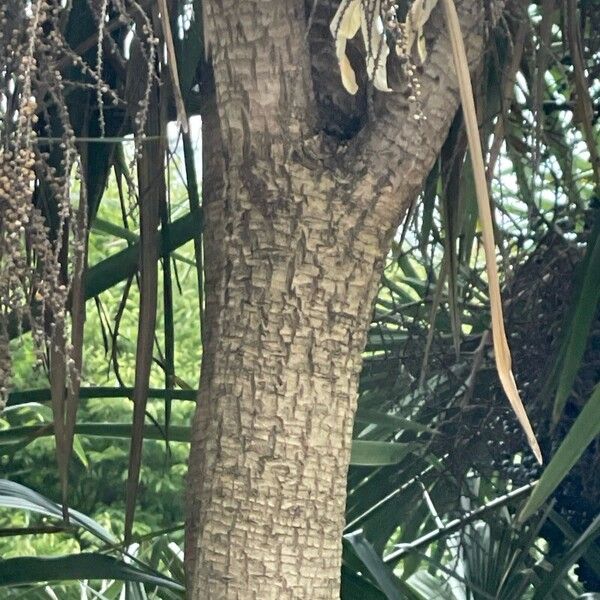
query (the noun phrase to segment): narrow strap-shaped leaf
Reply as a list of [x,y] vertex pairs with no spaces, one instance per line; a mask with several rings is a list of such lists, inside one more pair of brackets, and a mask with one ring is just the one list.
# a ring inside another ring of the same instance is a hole
[[64,324],[57,320],[50,342],[50,366],[49,373],[53,418],[54,425],[53,429],[56,446],[56,457],[61,491],[63,496],[63,517],[66,523],[69,518],[65,495],[66,495],[68,470],[69,452],[66,445],[66,427],[65,422],[66,400],[66,346],[64,336]]
[[[86,279],[86,299],[92,298],[122,281],[135,274],[139,268],[141,252],[140,250],[141,242],[138,242],[90,267]],[[194,212],[174,221],[169,226],[169,240],[168,244],[166,231],[154,232],[155,243],[160,247],[160,256],[165,256],[192,239],[196,231],[202,227],[202,213]]]
[[[57,518],[61,518],[63,510],[61,506],[35,491],[16,482],[0,479],[0,506],[7,508],[26,510]],[[117,541],[113,535],[91,518],[73,509],[68,509],[70,523],[84,528],[104,543],[113,546]]]
[[[186,178],[186,185],[188,193],[190,211],[200,215],[201,208],[200,191],[199,193],[194,153],[189,132],[182,135]],[[193,236],[195,263],[197,277],[198,293],[200,335],[200,339],[204,342],[204,273],[203,260],[202,237],[202,229],[199,225]]]
[[[173,299],[173,281],[171,265],[171,259],[168,255],[162,259],[163,285],[163,305],[164,327],[164,361],[165,389],[166,393],[164,401],[165,409],[165,429],[167,448],[169,448],[169,429],[171,417],[172,395],[176,380],[175,369],[175,341]],[[169,206],[166,193],[159,198],[159,208],[161,225],[167,236],[168,244],[169,218]]]
[[557,361],[561,368],[558,372],[557,389],[554,401],[552,418],[554,423],[558,422],[563,411],[581,365],[588,339],[590,330],[595,318],[600,297],[600,217],[597,221],[588,241],[587,254],[581,266],[582,272],[579,277],[581,282],[567,328],[564,343]]
[[[71,352],[72,366],[70,370],[69,383],[66,390],[64,435],[65,469],[67,469],[73,452],[74,440],[74,431],[77,415],[83,358],[84,329],[86,316],[85,297],[85,277],[87,269],[88,241],[88,204],[86,196],[86,186],[82,184],[80,201],[77,213],[78,228],[83,234],[82,246],[75,249],[74,266],[74,271],[72,275],[71,298]],[[68,508],[68,478],[66,472],[65,476],[61,478],[63,507]],[[84,153],[84,159],[88,156]],[[70,359],[67,364],[71,364]]]
[[[579,533],[575,531],[564,517],[563,517],[554,510],[549,510],[549,519],[561,532],[569,542],[570,544],[574,544],[580,537]],[[597,543],[591,542],[582,556],[586,562],[586,563],[600,579],[600,548]]]
[[430,354],[435,332],[436,318],[441,301],[449,267],[449,254],[445,247],[440,267],[439,276],[435,284],[431,304],[429,315],[429,324],[423,356],[421,363],[421,368],[419,378],[419,387],[423,386],[427,377],[428,371],[430,364]]
[[177,114],[177,120],[183,131],[187,133],[189,129],[188,119],[181,89],[173,37],[171,27],[168,8],[166,0],[158,0],[158,6],[161,13],[160,23],[161,22],[163,37],[167,52],[167,66],[170,74]]
[[433,224],[433,218],[435,203],[436,193],[439,175],[439,161],[436,161],[429,174],[426,180],[423,192],[422,212],[420,233],[419,240],[420,253],[425,254]]
[[464,160],[467,144],[462,115],[460,112],[455,118],[448,137],[442,148],[440,157],[441,169],[441,184],[440,204],[442,224],[444,232],[444,255],[446,259],[446,274],[448,297],[448,304],[454,348],[457,360],[460,354],[461,318],[459,303],[458,282],[459,264],[456,243],[462,233],[465,206],[460,193]]
[[105,579],[145,583],[175,590],[183,591],[183,587],[173,580],[161,575],[137,567],[110,556],[96,553],[84,553],[72,555],[55,557],[22,557],[12,558],[0,561],[0,586],[4,586],[43,583],[48,581],[91,580]]
[[379,466],[398,463],[405,458],[409,453],[415,449],[416,444],[408,443],[399,443],[379,441],[353,440],[352,444],[350,465],[375,466]]
[[361,409],[360,406],[355,415],[355,421],[365,424],[375,424],[384,430],[389,431],[396,431],[407,430],[430,433],[435,433],[435,429],[411,419],[403,418],[397,415],[372,409]]
[[[133,396],[134,412],[126,496],[125,533],[125,544],[130,540],[132,532],[140,470],[144,428],[144,421],[152,362],[153,349],[157,310],[159,248],[157,242],[156,234],[159,223],[159,206],[166,193],[164,174],[164,153],[161,141],[156,141],[144,145],[142,155],[138,161],[138,175],[140,214],[140,297],[135,372],[135,382]],[[160,136],[161,131],[160,115],[158,105],[158,90],[155,83],[151,95],[147,129],[147,134]]]
[[399,600],[403,599],[412,600],[421,600],[419,596],[411,590],[399,578],[395,577],[391,568],[385,564],[369,542],[364,536],[363,531],[360,529],[345,535],[344,539],[351,545],[353,550],[363,563],[377,584],[389,600]]
[[[92,386],[80,388],[79,393],[80,399],[99,398],[131,398],[133,391],[133,387],[99,387]],[[50,399],[50,389],[39,389],[12,391],[9,395],[7,406],[16,406],[33,402],[37,402],[41,403],[46,402]],[[197,394],[197,390],[180,389],[169,391],[173,399],[191,401],[195,401]],[[148,391],[148,398],[165,398],[167,391],[163,389],[151,388]]]
[[530,446],[538,461],[542,463],[542,454],[519,394],[511,367],[511,357],[504,327],[503,313],[498,272],[496,261],[492,218],[483,158],[467,58],[457,13],[453,0],[442,0],[452,47],[453,58],[459,84],[459,88],[475,181],[485,252],[492,321],[493,342],[497,369],[502,386],[517,417],[527,437]]
[[598,515],[574,544],[570,548],[563,558],[559,561],[536,589],[533,600],[544,600],[551,597],[553,591],[564,579],[570,569],[579,559],[584,553],[600,532],[600,515]]
[[[27,443],[41,437],[51,436],[53,432],[53,427],[46,425],[27,425],[0,430],[0,456],[4,453],[4,444],[10,449],[9,444],[19,444],[20,449],[23,442]],[[131,423],[120,423],[77,423],[74,430],[77,435],[107,438],[117,438],[132,439],[133,429]],[[186,426],[170,426],[169,439],[175,442],[190,442],[190,428]],[[158,427],[154,424],[145,424],[142,431],[144,439],[153,440],[165,440],[165,434],[163,429]]]
[[488,185],[492,180],[496,164],[499,157],[502,146],[505,142],[506,136],[506,122],[511,100],[514,95],[516,76],[520,66],[526,39],[527,32],[529,31],[530,24],[528,19],[522,19],[516,32],[512,44],[512,55],[509,63],[502,75],[502,92],[500,100],[501,106],[501,113],[498,118],[494,127],[493,134],[493,140],[489,152],[489,158],[486,170]]
[[590,93],[590,85],[587,80],[585,72],[586,68],[579,18],[577,12],[577,0],[568,0],[564,3],[565,11],[565,21],[569,46],[571,53],[576,92],[576,98],[583,114],[582,125],[585,140],[589,153],[597,193],[600,193],[600,156],[597,143],[597,136],[594,130],[594,118],[595,108]]
[[587,447],[600,433],[600,385],[597,385],[592,395],[582,410],[555,454],[545,469],[539,481],[525,506],[519,516],[519,521],[524,521],[528,518],[545,502],[568,473]]
[[[133,244],[139,242],[139,235],[131,230],[101,218],[95,216],[91,230],[97,232],[99,232],[117,237],[127,241]],[[196,263],[180,253],[174,251],[170,253],[172,257],[178,261],[189,265],[195,267]],[[169,248],[174,247],[171,238],[172,224],[169,224],[169,235],[167,236],[167,231],[161,230],[162,235],[164,242]]]

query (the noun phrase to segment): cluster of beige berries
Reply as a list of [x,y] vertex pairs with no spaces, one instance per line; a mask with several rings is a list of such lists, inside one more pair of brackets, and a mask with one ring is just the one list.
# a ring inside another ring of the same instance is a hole
[[[50,314],[53,321],[65,319],[65,307],[67,300],[67,288],[60,283],[60,266],[55,246],[50,239],[49,231],[44,217],[33,201],[36,178],[35,170],[38,160],[31,146],[31,136],[5,140],[5,148],[0,155],[0,407],[5,403],[11,379],[11,365],[9,347],[9,339],[20,331],[24,322],[28,322],[41,359],[47,336],[46,321]],[[35,103],[31,98],[22,103],[18,119],[31,120],[35,113]]]
[[[96,90],[100,129],[104,133],[103,101],[107,99],[118,105],[120,98],[103,79],[104,40],[108,39],[103,29],[114,15],[129,25],[135,21],[147,70],[136,84],[142,85],[135,117],[136,156],[139,156],[149,108],[151,91],[155,81],[159,41],[153,32],[151,20],[137,0],[104,0],[89,3],[98,23],[98,43],[95,64],[89,64],[69,47],[61,32],[72,3],[52,0],[1,0],[0,5],[0,167],[0,412],[10,386],[11,364],[9,342],[28,326],[38,352],[38,364],[44,363],[50,347],[64,355],[69,383],[79,376],[74,372],[67,311],[70,280],[79,275],[84,263],[86,232],[85,183],[81,182],[80,209],[72,206],[73,182],[82,173],[75,132],[70,122],[66,99],[69,87],[75,85]],[[61,72],[65,64],[78,68],[84,77],[80,80],[70,80]],[[46,111],[47,105],[52,107],[52,119]],[[52,126],[58,120],[61,127]]]
[[413,118],[418,121],[426,119],[419,102],[421,94],[421,87],[417,73],[417,67],[408,47],[406,25],[398,16],[399,7],[395,0],[383,0],[381,7],[383,18],[383,22],[387,37],[393,41],[396,54],[403,66],[405,77],[407,83],[409,95],[408,100],[413,106]]
[[[6,67],[0,75],[0,209],[0,411],[5,404],[11,384],[11,341],[26,328],[30,329],[40,365],[58,323],[65,324],[68,289],[61,279],[62,271],[59,258],[62,235],[52,237],[41,207],[40,197],[37,193],[41,176],[49,187],[52,210],[59,220],[57,231],[62,232],[62,225],[71,213],[68,176],[56,176],[47,164],[47,157],[38,151],[36,128],[40,108],[36,100],[37,91],[46,88],[57,71],[52,65],[56,59],[44,38],[43,21],[58,17],[59,12],[45,0],[35,0],[28,11],[23,9],[22,1],[8,0],[0,9],[0,61]],[[71,142],[63,151],[61,170],[70,174],[75,148]]]

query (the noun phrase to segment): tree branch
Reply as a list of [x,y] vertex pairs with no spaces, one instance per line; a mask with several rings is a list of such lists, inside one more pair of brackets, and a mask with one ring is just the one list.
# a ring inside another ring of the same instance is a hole
[[[429,171],[445,139],[459,102],[457,78],[451,62],[451,48],[441,9],[437,7],[433,12],[425,28],[427,40],[428,56],[418,75],[421,93],[420,99],[423,118],[417,118],[409,109],[408,99],[401,92],[383,93],[376,92],[375,101],[376,118],[363,129],[352,142],[343,160],[348,172],[356,174],[353,195],[360,207],[383,212],[390,223],[389,236],[395,230],[409,202],[418,191],[424,178]],[[457,4],[470,64],[476,63],[481,58],[484,47],[485,12],[480,0],[464,0]],[[397,88],[399,84],[394,81],[394,73],[390,73],[391,86]],[[394,68],[391,64],[388,71]]]

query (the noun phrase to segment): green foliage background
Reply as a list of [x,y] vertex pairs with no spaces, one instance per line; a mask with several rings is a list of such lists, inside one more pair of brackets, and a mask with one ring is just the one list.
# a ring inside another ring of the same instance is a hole
[[[129,449],[128,439],[77,436],[71,471],[71,506],[92,517],[119,538],[123,536],[125,496]],[[184,443],[147,440],[145,444],[135,532],[138,537],[164,529],[177,528],[171,538],[181,545],[182,535],[184,477],[187,470],[188,445]],[[196,272],[193,266],[174,259],[179,285],[175,287],[173,306],[176,328],[176,376],[191,389],[197,387],[201,355]],[[83,387],[119,386],[107,343],[108,330],[119,308],[125,282],[100,294],[99,305],[88,301],[85,334],[85,350],[82,380]],[[13,452],[6,448],[0,459],[4,476],[38,491],[55,501],[60,499],[54,437],[43,437],[28,443],[26,451]],[[90,540],[70,533],[0,538],[0,556],[7,558],[16,556],[70,554],[90,548]],[[135,342],[137,334],[139,294],[135,285],[131,289],[119,330],[118,353],[119,371],[125,386],[134,386]],[[27,335],[14,341],[15,389],[26,390],[48,387],[48,379],[41,368],[37,368],[31,338]],[[87,423],[130,423],[133,414],[130,399],[91,398],[81,401],[78,420]],[[4,412],[0,418],[2,429],[51,422],[51,406],[33,403]],[[125,247],[126,241],[93,228],[90,240],[90,266]],[[115,182],[113,177],[102,201],[98,217],[113,224],[121,221],[121,211]],[[187,190],[176,168],[172,165],[170,189],[173,219],[187,210]],[[35,526],[47,521],[29,513],[0,509],[0,529]],[[193,401],[174,401],[171,425],[189,425],[193,411]],[[165,407],[162,399],[149,400],[148,413],[159,423],[165,423]],[[164,387],[164,372],[156,363],[152,370],[151,387]],[[193,244],[189,242],[178,249],[178,255],[194,262]],[[164,313],[159,305],[158,322],[162,324]],[[138,227],[134,214],[131,225],[135,231]],[[159,329],[157,348],[162,347]]]

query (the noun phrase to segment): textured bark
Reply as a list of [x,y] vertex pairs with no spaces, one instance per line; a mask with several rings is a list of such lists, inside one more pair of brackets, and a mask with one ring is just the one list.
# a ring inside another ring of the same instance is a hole
[[[375,98],[375,115],[349,143],[317,131],[323,125],[324,103],[330,107],[341,94],[313,94],[313,89],[339,74],[321,70],[326,60],[312,61],[305,38],[305,4],[300,0],[205,0],[204,26],[214,71],[215,97],[207,103],[203,120],[205,173],[204,182],[207,308],[202,379],[190,460],[188,529],[186,544],[189,596],[194,599],[329,599],[339,597],[342,528],[344,524],[345,486],[362,351],[384,259],[394,232],[437,155],[457,106],[456,82],[449,63],[450,47],[437,10],[432,17],[430,55],[421,77],[425,125],[411,119],[402,93]],[[481,55],[483,14],[480,2],[463,1],[461,13],[472,57]]]

